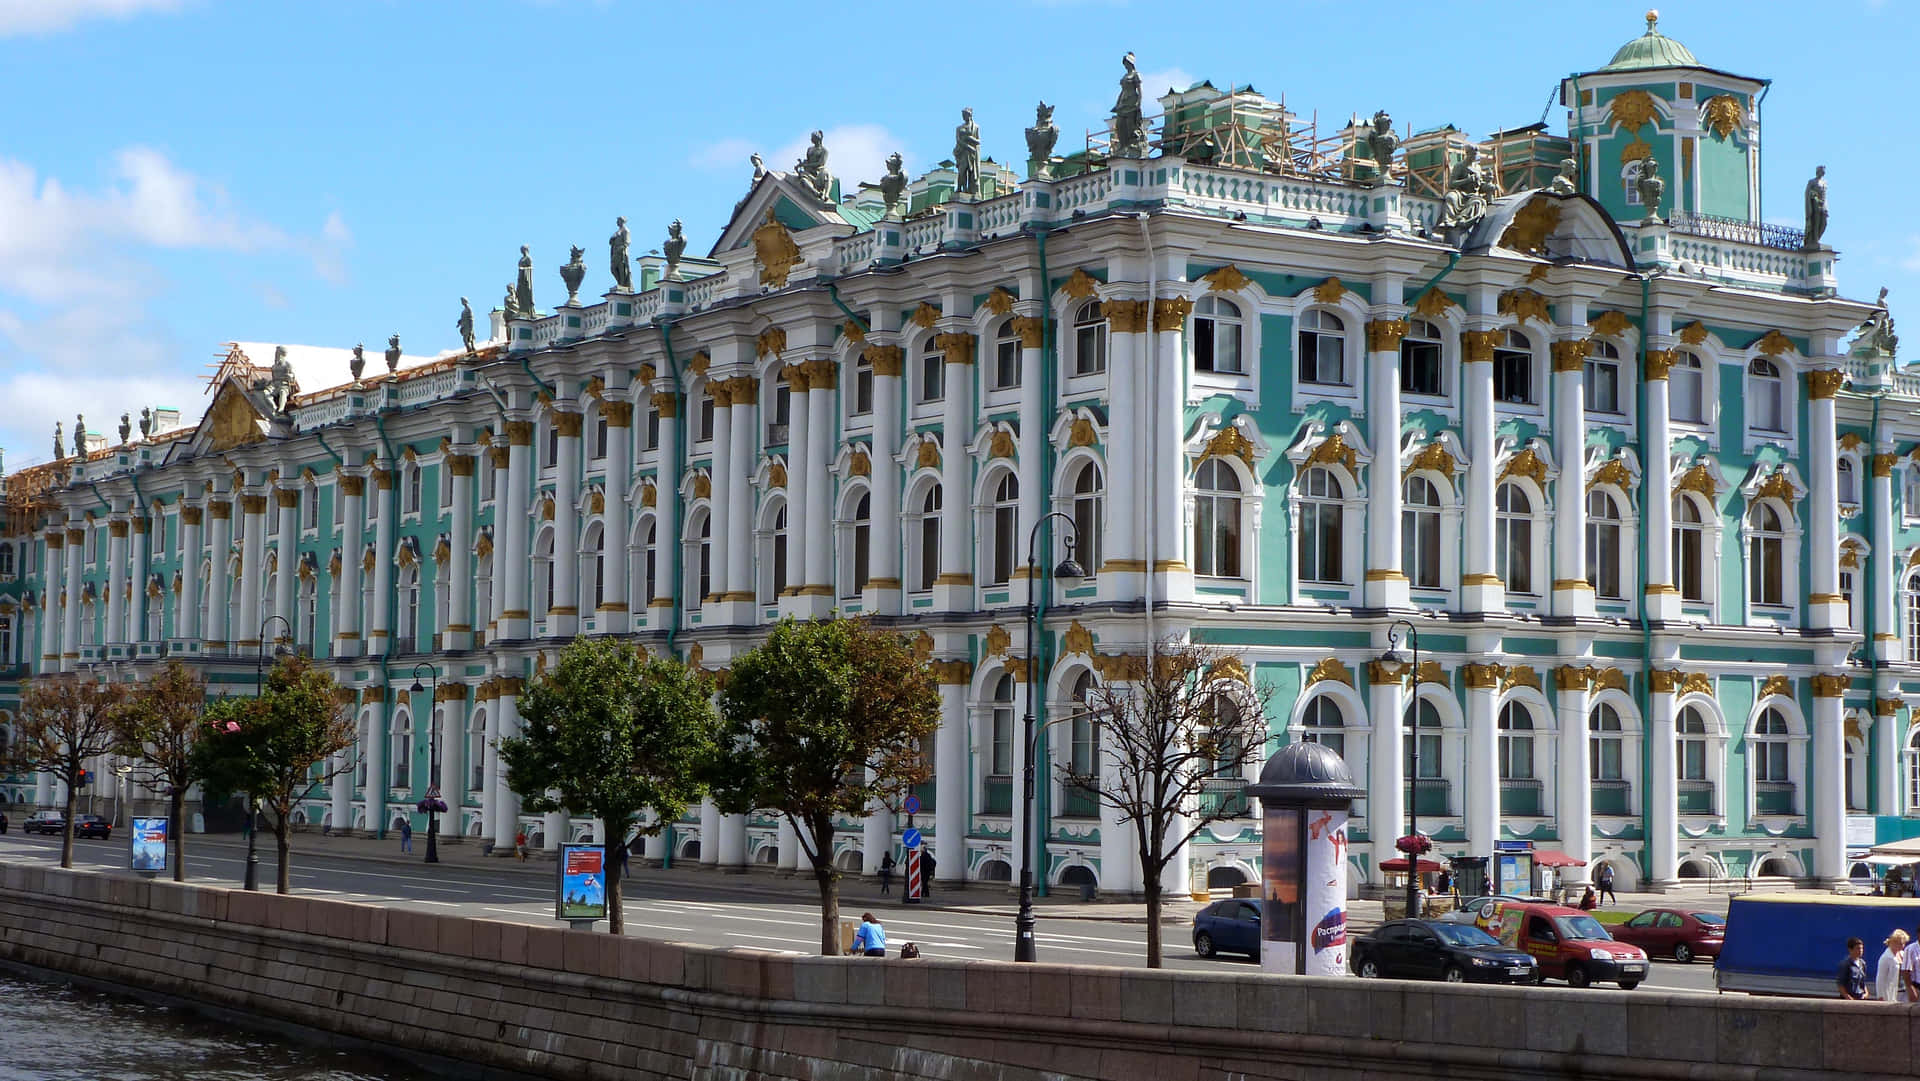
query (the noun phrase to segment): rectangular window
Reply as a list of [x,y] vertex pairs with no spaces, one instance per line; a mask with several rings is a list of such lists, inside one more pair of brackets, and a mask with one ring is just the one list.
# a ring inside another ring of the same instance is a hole
[[1529,353],[1517,350],[1495,349],[1493,366],[1495,398],[1499,401],[1511,404],[1532,404],[1533,398],[1531,391],[1532,357]]
[[925,403],[941,401],[944,397],[944,374],[945,360],[943,352],[935,351],[921,357],[921,379],[919,401]]
[[992,720],[991,762],[989,772],[990,776],[1011,776],[1013,769],[1012,749],[1013,737],[1013,709],[1009,706],[994,709]]
[[657,408],[649,406],[646,416],[645,441],[644,450],[654,450],[658,448],[660,433],[660,413]]
[[596,460],[604,459],[607,455],[609,438],[609,427],[605,415],[601,414],[595,417],[593,436],[592,458]]
[[1299,334],[1299,352],[1300,378],[1303,383],[1330,385],[1348,385],[1344,373],[1344,339],[1337,335],[1303,331]]
[[1585,363],[1584,404],[1587,411],[1614,414],[1620,413],[1619,365],[1612,360],[1589,358]]
[[1691,423],[1700,423],[1704,421],[1703,373],[1699,367],[1689,367],[1676,363],[1669,376],[1670,416],[1672,420]]
[[1008,389],[1018,387],[1020,382],[1019,360],[1022,341],[1017,337],[1000,339],[996,344],[994,375],[994,389]]
[[698,439],[702,441],[709,441],[713,438],[715,429],[715,402],[711,394],[703,394],[700,400],[698,424]]
[[874,372],[871,363],[862,358],[855,366],[855,391],[853,401],[853,411],[855,415],[866,415],[872,413],[874,406]]
[[1619,599],[1623,596],[1620,577],[1620,526],[1613,522],[1588,520],[1587,528],[1587,580],[1595,589],[1597,596],[1609,599]]
[[1405,339],[1401,345],[1401,391],[1405,394],[1434,397],[1443,396],[1441,345],[1436,341]]

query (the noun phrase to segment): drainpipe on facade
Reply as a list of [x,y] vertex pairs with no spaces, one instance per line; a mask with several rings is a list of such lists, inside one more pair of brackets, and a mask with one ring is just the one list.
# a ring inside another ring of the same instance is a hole
[[825,286],[833,303],[864,331],[871,331],[870,323],[854,311],[839,297],[835,284],[831,281],[826,281]]

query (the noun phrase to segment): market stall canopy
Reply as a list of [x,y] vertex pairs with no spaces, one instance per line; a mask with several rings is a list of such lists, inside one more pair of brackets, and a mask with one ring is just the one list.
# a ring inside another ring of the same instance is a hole
[[1908,863],[1920,862],[1920,836],[1878,845],[1868,851],[1865,862],[1884,865],[1900,865]]
[[1584,866],[1586,861],[1578,859],[1558,850],[1540,850],[1532,853],[1533,862],[1536,866],[1547,867],[1561,867]]
[[[1381,870],[1386,872],[1405,873],[1408,869],[1408,860],[1404,857],[1398,857],[1384,861],[1379,865]],[[1443,867],[1438,862],[1422,858],[1418,862],[1417,869],[1419,873],[1428,873],[1440,871]]]

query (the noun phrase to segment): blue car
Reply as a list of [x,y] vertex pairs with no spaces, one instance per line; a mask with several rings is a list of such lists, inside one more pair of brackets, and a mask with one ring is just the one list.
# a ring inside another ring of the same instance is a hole
[[1193,922],[1193,943],[1197,954],[1202,957],[1212,957],[1222,952],[1244,954],[1255,959],[1259,959],[1261,936],[1261,902],[1248,899],[1232,899],[1214,902],[1196,913]]

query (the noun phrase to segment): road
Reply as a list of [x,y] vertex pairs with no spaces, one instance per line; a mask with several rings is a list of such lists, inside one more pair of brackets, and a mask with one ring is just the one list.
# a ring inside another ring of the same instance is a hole
[[[550,879],[520,867],[473,866],[465,863],[417,864],[300,851],[296,842],[291,878],[294,893],[448,914],[539,924],[553,922],[553,887]],[[771,891],[742,891],[742,880],[705,872],[646,873],[623,881],[627,934],[715,946],[746,946],[799,953],[818,951],[819,908],[796,894],[790,898]],[[1011,959],[1013,939],[1012,907],[1004,913],[913,909],[898,904],[879,910],[891,944],[916,941],[925,957],[962,960]],[[1046,905],[1038,911],[1037,948],[1042,961],[1129,967],[1144,964],[1146,927],[1141,923],[1048,917]],[[244,872],[244,853],[228,843],[189,844],[193,882],[239,886]],[[1166,968],[1189,971],[1253,971],[1253,962],[1230,958],[1205,960],[1193,955],[1187,927],[1166,925]],[[1712,992],[1711,965],[1655,961],[1646,986],[1667,990]],[[13,832],[0,836],[0,860],[56,863],[60,839]],[[125,841],[75,841],[75,867],[125,875],[127,852]],[[263,836],[259,879],[269,889],[274,881],[276,862],[270,839]],[[969,890],[969,906],[999,906],[1000,894]],[[871,901],[864,890],[858,900],[843,903],[843,915],[856,916]]]

